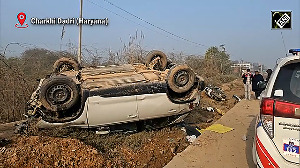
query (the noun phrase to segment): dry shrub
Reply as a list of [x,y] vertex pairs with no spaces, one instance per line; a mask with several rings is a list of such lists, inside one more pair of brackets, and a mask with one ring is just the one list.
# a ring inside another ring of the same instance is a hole
[[43,78],[52,71],[52,66],[55,61],[61,57],[74,57],[73,55],[66,52],[56,52],[38,48],[33,48],[26,51],[22,53],[21,57],[15,57],[9,58],[1,57],[2,61],[0,63],[0,123],[16,121],[20,120],[25,119],[25,111],[26,103],[29,99],[32,93],[38,85],[38,81],[35,79],[39,79]]
[[229,55],[225,51],[221,51],[216,47],[211,47],[206,51],[205,56],[190,56],[186,57],[185,61],[189,66],[193,68],[196,73],[204,78],[207,84],[211,84],[220,86],[222,83],[226,83],[231,81],[237,78],[238,76],[232,72],[231,63]]

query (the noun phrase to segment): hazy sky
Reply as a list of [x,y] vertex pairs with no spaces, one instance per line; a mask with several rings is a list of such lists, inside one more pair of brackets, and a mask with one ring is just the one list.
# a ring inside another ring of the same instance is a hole
[[[142,43],[142,47],[147,50],[157,49],[167,52],[183,52],[187,54],[203,54],[209,46],[218,46],[224,43],[226,49],[231,56],[231,60],[243,60],[262,63],[270,67],[273,67],[277,58],[285,56],[285,50],[281,35],[281,31],[285,42],[287,50],[291,48],[300,48],[300,0],[209,0],[204,1],[196,0],[185,1],[181,0],[143,0],[129,0],[125,1],[109,0],[110,2],[165,30],[187,39],[205,45],[200,46],[187,42],[172,36],[140,20],[109,4],[103,0],[83,0],[83,17],[91,19],[109,18],[109,26],[97,25],[91,26],[83,25],[83,45],[95,47],[103,50],[110,48],[114,51],[121,49],[124,42],[128,43],[130,35],[135,34],[136,30],[142,31],[145,37]],[[49,1],[33,0],[0,0],[0,45],[1,53],[8,43],[13,42],[26,43],[49,49],[56,50],[60,50],[62,25],[31,25],[30,18],[35,17],[40,18],[55,17],[68,18],[79,17],[79,4],[80,0],[53,0]],[[271,30],[271,10],[292,10],[292,30]],[[74,25],[65,25],[65,35],[62,42],[63,49],[67,49],[66,45],[69,41],[73,43],[77,46],[78,42],[78,26]],[[30,26],[25,29],[21,29],[15,28],[15,24],[18,23],[16,16],[20,12],[24,12],[28,16],[25,22]],[[20,47],[11,45],[8,49],[8,54],[18,56],[24,49]]]

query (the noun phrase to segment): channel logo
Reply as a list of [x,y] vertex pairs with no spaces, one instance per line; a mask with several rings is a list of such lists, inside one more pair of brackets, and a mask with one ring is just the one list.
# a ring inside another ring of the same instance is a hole
[[292,23],[291,19],[292,15],[291,16],[291,11],[272,11],[272,29],[289,29],[293,28],[291,26],[291,21]]

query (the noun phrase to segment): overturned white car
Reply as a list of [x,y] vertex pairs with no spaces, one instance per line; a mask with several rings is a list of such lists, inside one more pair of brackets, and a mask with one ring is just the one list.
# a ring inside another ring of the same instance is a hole
[[86,127],[102,127],[116,125],[123,123],[130,123],[146,121],[152,119],[172,116],[175,120],[186,116],[190,110],[194,108],[200,101],[200,96],[199,92],[204,89],[204,82],[201,77],[197,76],[189,66],[185,65],[176,65],[167,61],[166,55],[160,51],[153,51],[146,55],[146,64],[130,64],[93,67],[80,67],[76,60],[68,58],[62,58],[56,61],[54,65],[54,72],[46,78],[41,80],[37,89],[32,95],[28,105],[27,115],[33,117],[37,117],[41,116],[42,120],[38,123],[40,127],[47,127],[53,125],[64,125]]

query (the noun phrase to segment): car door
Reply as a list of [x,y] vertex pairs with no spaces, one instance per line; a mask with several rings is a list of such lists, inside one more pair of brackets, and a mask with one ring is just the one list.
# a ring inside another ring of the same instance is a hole
[[166,94],[167,93],[155,93],[153,94],[149,94],[137,95],[137,101],[139,117],[140,120],[148,119],[152,118],[156,118],[166,116],[174,115],[178,113],[179,113],[179,105],[177,104],[172,103],[168,98]]
[[135,95],[131,95],[129,96],[109,97],[93,96],[88,98],[88,108],[87,112],[88,120],[89,125],[105,125],[109,124],[116,123],[128,122],[138,120],[137,106],[136,97]]

